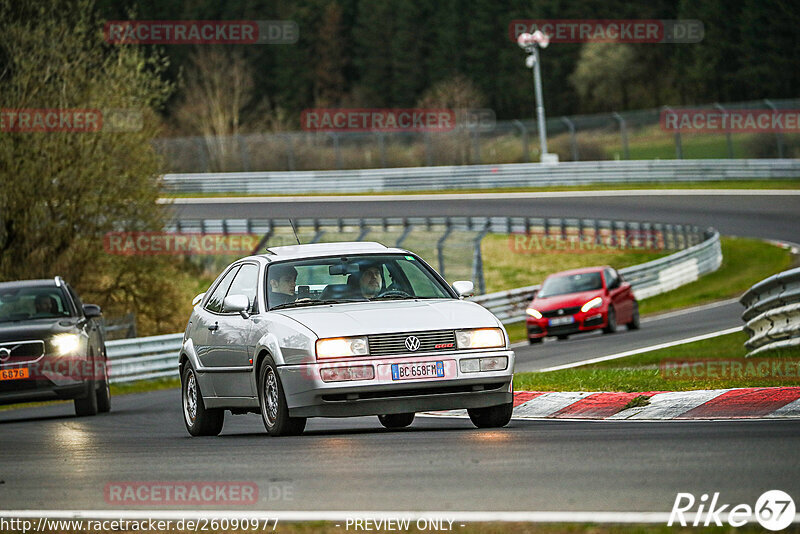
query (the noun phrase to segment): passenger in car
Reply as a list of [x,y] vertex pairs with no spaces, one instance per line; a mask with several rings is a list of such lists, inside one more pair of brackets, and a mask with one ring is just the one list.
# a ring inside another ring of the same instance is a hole
[[53,315],[58,313],[58,307],[56,302],[54,298],[48,295],[40,294],[35,299],[35,307],[37,315],[44,315],[48,316]]
[[269,285],[269,291],[268,298],[270,307],[294,301],[296,298],[295,291],[295,287],[297,276],[297,272],[295,268],[291,266],[278,264],[270,267],[268,271],[269,277],[268,283]]

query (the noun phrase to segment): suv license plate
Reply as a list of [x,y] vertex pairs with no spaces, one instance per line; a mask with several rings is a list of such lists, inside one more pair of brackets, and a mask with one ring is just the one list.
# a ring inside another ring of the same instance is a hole
[[392,374],[392,380],[401,380],[427,378],[440,378],[445,377],[445,373],[443,361],[436,361],[434,362],[406,363],[404,364],[392,364],[391,368]]
[[0,380],[12,380],[29,378],[29,368],[16,368],[12,369],[0,370]]

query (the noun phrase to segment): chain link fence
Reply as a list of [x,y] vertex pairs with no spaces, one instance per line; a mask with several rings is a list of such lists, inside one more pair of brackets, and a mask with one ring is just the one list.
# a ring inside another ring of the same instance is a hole
[[[497,121],[493,127],[458,127],[448,132],[329,132],[249,133],[226,137],[202,137],[164,138],[153,141],[157,150],[163,156],[167,173],[275,171],[296,171],[334,169],[355,169],[534,162],[540,159],[536,120]],[[800,158],[800,136],[796,134],[768,133],[713,133],[677,134],[660,128],[660,115],[666,108],[549,118],[546,122],[549,152],[558,154],[561,161],[582,161],[644,159]],[[800,110],[800,99],[767,100],[688,107],[680,109],[719,111],[765,109]]]

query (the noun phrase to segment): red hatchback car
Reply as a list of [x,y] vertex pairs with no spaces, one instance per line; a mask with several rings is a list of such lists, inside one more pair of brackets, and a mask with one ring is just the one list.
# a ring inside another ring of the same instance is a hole
[[640,324],[638,306],[629,283],[624,281],[621,275],[612,267],[604,266],[565,271],[548,276],[527,308],[527,329],[530,344],[541,342],[545,336],[556,336],[560,339],[565,339],[572,334],[600,329],[607,333],[615,332],[619,324],[624,324],[630,329],[638,329]]

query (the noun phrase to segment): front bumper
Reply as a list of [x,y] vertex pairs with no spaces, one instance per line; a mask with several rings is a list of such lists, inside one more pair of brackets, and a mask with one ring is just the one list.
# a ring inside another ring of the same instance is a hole
[[[513,378],[514,352],[509,350],[491,351],[460,351],[456,353],[432,353],[331,362],[317,363],[307,365],[281,366],[278,370],[291,417],[344,417],[404,413],[424,411],[488,407],[512,402],[511,382]],[[446,370],[446,378],[425,378],[405,380],[392,380],[391,374],[385,371],[394,363],[419,363],[442,361]],[[351,366],[374,366],[375,378],[368,380],[337,382],[323,382],[320,375],[321,369],[328,367]],[[460,361],[466,359],[491,357],[504,356],[508,358],[508,364],[505,370],[463,373],[460,368]]]
[[550,318],[536,319],[532,317],[528,317],[526,321],[528,337],[532,339],[541,338],[548,336],[568,335],[596,330],[607,326],[607,308],[605,309],[594,309],[587,312],[579,312],[573,315],[574,319],[573,323],[554,326],[549,325]]

